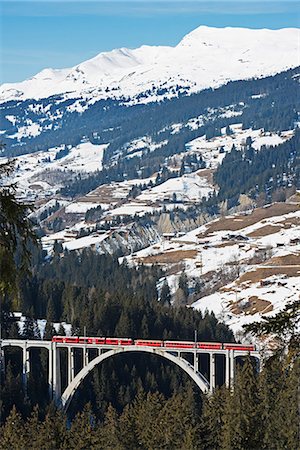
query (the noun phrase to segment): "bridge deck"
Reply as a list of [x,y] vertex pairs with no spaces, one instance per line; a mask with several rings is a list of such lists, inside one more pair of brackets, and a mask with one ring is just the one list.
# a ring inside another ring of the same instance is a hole
[[210,349],[178,347],[175,348],[163,346],[160,347],[148,345],[147,346],[137,345],[101,344],[81,343],[61,343],[44,340],[32,340],[10,339],[2,339],[0,342],[0,346],[4,347],[11,346],[15,346],[23,348],[45,348],[49,349],[53,348],[92,349],[97,349],[102,351],[106,350],[107,351],[116,349],[130,351],[135,351],[139,352],[144,351],[147,349],[151,349],[158,352],[166,352],[178,354],[178,353],[205,354],[226,355],[233,351],[235,356],[245,356],[249,354],[254,357],[259,358],[260,356],[259,351],[249,351],[236,349],[232,350],[222,349]]

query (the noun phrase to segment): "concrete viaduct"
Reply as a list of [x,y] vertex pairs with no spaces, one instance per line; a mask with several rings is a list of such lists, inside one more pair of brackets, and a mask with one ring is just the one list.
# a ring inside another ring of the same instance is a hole
[[[170,361],[181,368],[196,384],[203,393],[213,392],[216,386],[216,355],[223,355],[225,363],[225,384],[229,387],[234,386],[236,358],[250,355],[260,361],[260,354],[256,351],[214,349],[203,349],[195,348],[173,349],[165,347],[156,347],[129,345],[106,345],[61,343],[43,340],[0,339],[1,362],[3,368],[5,363],[5,350],[9,347],[17,347],[22,349],[22,375],[23,385],[26,390],[31,363],[31,349],[46,349],[48,353],[48,378],[49,396],[66,412],[78,387],[88,374],[98,365],[109,358],[122,353],[135,352],[153,354]],[[67,387],[62,392],[61,381],[60,355],[62,348],[67,350]],[[200,357],[203,353],[209,356],[209,381],[201,372]],[[81,349],[82,357],[81,369],[75,374],[75,364],[74,349]],[[93,348],[93,357],[90,355]]]

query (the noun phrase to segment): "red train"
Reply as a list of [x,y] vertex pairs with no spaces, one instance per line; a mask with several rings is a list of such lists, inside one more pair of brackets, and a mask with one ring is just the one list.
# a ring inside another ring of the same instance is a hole
[[54,342],[63,343],[80,344],[84,344],[107,345],[134,345],[134,341],[132,339],[128,338],[117,338],[95,337],[91,337],[61,336],[53,336],[52,341]]
[[212,350],[222,350],[220,349],[229,350],[254,351],[256,346],[240,344],[232,343],[202,342],[184,341],[143,340],[141,339],[134,340],[130,338],[91,337],[61,336],[53,336],[52,341],[57,343],[80,344],[109,345],[107,346],[116,345],[124,346],[129,345],[153,347],[162,347],[176,349],[190,349],[194,348]]

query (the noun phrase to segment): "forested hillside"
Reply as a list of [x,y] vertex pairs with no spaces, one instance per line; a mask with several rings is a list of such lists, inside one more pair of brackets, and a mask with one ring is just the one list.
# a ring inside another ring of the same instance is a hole
[[[210,397],[204,397],[180,369],[153,356],[120,355],[104,363],[87,377],[73,399],[68,419],[48,402],[46,378],[47,370],[46,354],[40,350],[34,351],[28,386],[28,396],[24,395],[21,379],[20,355],[16,349],[6,350],[6,376],[1,379],[1,450],[34,448],[57,449],[71,448],[128,449],[185,449],[189,450],[232,449],[295,449],[298,441],[297,389],[299,374],[299,359],[291,346],[288,358],[280,352],[268,360],[259,375],[249,359],[240,367],[234,391],[221,387]],[[171,307],[167,302],[158,302],[155,284],[160,274],[156,268],[144,268],[131,269],[125,264],[119,264],[115,258],[86,251],[80,255],[66,252],[62,259],[57,255],[50,261],[41,263],[41,254],[36,251],[33,266],[35,276],[22,283],[21,307],[28,315],[21,333],[6,308],[4,335],[16,338],[40,339],[36,318],[47,316],[47,323],[44,337],[49,339],[55,333],[52,322],[64,320],[72,323],[72,333],[81,334],[85,325],[89,335],[129,336],[149,338],[192,339],[194,330],[198,331],[198,340],[233,341],[232,333],[212,315],[203,315],[191,309]],[[289,341],[295,332],[287,311],[277,323],[284,322],[291,327]],[[63,375],[67,355],[62,351]],[[58,333],[63,334],[65,330],[61,325]],[[269,323],[275,330],[276,321]],[[67,384],[64,374],[61,383]],[[285,332],[278,328],[279,333]]]
[[237,204],[238,199],[241,194],[248,194],[254,198],[257,198],[259,194],[264,194],[266,203],[276,200],[271,196],[277,190],[277,200],[281,201],[285,201],[285,190],[290,187],[299,188],[300,184],[300,131],[297,127],[294,137],[286,142],[275,147],[262,147],[258,152],[252,147],[251,138],[246,144],[245,148],[240,151],[233,147],[230,153],[226,155],[222,163],[217,170],[214,176],[215,181],[220,188],[218,195],[218,201],[226,200],[233,205]]
[[[245,128],[264,128],[268,130],[284,130],[293,128],[297,117],[297,94],[299,86],[298,79],[299,68],[295,68],[266,78],[243,81],[233,81],[216,89],[209,89],[187,96],[182,94],[170,100],[129,106],[112,99],[97,101],[81,113],[68,110],[68,106],[76,100],[64,100],[63,96],[51,97],[40,100],[10,101],[2,104],[1,113],[1,121],[8,131],[1,137],[6,146],[3,155],[15,156],[53,147],[63,144],[76,146],[86,136],[93,143],[110,143],[109,147],[105,155],[104,162],[109,163],[113,155],[122,149],[123,145],[133,139],[147,135],[152,136],[158,141],[168,138],[170,142],[163,150],[162,157],[181,151],[184,143],[206,133],[211,136],[217,135],[221,127],[231,123],[242,122]],[[15,125],[6,118],[15,116],[19,123],[29,121],[41,123],[41,133],[35,136],[23,136],[20,141],[10,138],[17,133]],[[182,137],[174,135],[167,128],[176,123],[185,124],[190,118],[201,118],[200,125],[195,132],[184,127]],[[229,106],[231,111],[239,113],[221,117],[218,110]],[[50,110],[51,118],[47,115]]]
[[[271,131],[294,129],[294,123],[298,120],[296,99],[299,85],[295,75],[299,72],[295,69],[266,79],[235,82],[231,82],[226,85],[214,90],[210,89],[187,97],[184,96],[157,104],[152,104],[145,106],[140,105],[124,110],[124,115],[117,109],[114,117],[118,122],[115,127],[111,122],[109,131],[100,131],[95,127],[96,138],[87,134],[93,143],[111,142],[104,155],[104,170],[86,178],[79,175],[77,179],[63,189],[62,194],[74,196],[85,193],[104,183],[139,177],[145,178],[160,170],[165,158],[185,151],[185,144],[196,138],[205,134],[209,138],[219,135],[221,128],[234,123],[243,123],[243,127],[256,129],[261,128]],[[151,152],[146,152],[140,157],[135,156],[129,159],[120,158],[124,146],[133,139],[147,135],[153,136],[155,142],[162,143],[159,148]],[[195,131],[188,126],[184,126],[179,133],[174,134],[170,125],[178,123],[185,124],[189,119],[199,117],[200,124]],[[221,109],[227,107],[232,114],[222,115]],[[98,116],[94,114],[93,121]]]
[[[98,255],[91,251],[85,251],[79,255],[74,252],[65,253],[62,259],[57,255],[49,262],[42,262],[40,253],[35,256],[34,277],[24,280],[21,285],[19,308],[27,317],[22,330],[18,330],[17,325],[10,312],[14,302],[10,302],[11,295],[6,299],[2,333],[3,337],[30,339],[41,339],[36,319],[47,318],[44,338],[49,339],[56,333],[53,327],[53,322],[66,322],[72,324],[72,334],[82,335],[85,327],[87,334],[91,336],[120,336],[136,338],[171,339],[192,340],[196,329],[200,340],[207,341],[233,341],[233,335],[225,325],[218,322],[214,316],[208,314],[203,317],[201,313],[182,307],[173,309],[167,299],[158,303],[156,284],[161,272],[155,268],[142,267],[129,269],[126,264],[119,264],[117,258],[104,255]],[[73,406],[76,413],[90,398],[95,413],[101,416],[105,414],[108,404],[112,403],[121,410],[128,402],[133,400],[141,386],[152,392],[158,389],[168,397],[186,380],[179,371],[155,358],[142,358],[138,355],[122,357],[106,364],[92,375],[92,383],[86,381]],[[2,415],[3,421],[14,404],[27,416],[37,402],[44,412],[48,403],[46,381],[47,362],[42,351],[35,352],[33,366],[29,382],[29,397],[25,400],[22,393],[20,374],[21,370],[18,352],[14,349],[8,352],[6,377],[2,379]],[[65,329],[61,327],[58,334],[65,334]]]
[[44,419],[37,406],[25,422],[20,413],[13,408],[5,424],[1,426],[1,439],[0,448],[4,450],[15,449],[74,449],[133,450],[137,449],[150,450],[154,449],[213,450],[269,450],[296,449],[299,441],[297,395],[299,375],[299,361],[292,365],[285,359],[278,356],[269,361],[261,375],[257,376],[254,372],[250,362],[246,362],[238,376],[238,381],[233,392],[226,389],[217,390],[210,398],[201,398],[191,385],[178,389],[168,398],[157,392],[147,393],[141,389],[133,402],[128,402],[122,412],[118,413],[113,406],[109,406],[103,420],[99,421],[93,413],[89,404],[75,418],[69,426],[64,416],[50,408]]

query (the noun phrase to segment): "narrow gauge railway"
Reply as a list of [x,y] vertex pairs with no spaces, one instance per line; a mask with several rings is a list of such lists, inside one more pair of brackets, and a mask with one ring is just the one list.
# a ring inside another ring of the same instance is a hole
[[160,347],[176,349],[190,349],[219,350],[230,350],[251,351],[255,351],[255,345],[248,345],[232,343],[203,342],[183,341],[157,340],[146,340],[138,339],[134,340],[130,338],[100,337],[88,337],[66,336],[53,336],[52,341],[58,343],[75,344],[85,344],[115,346],[136,346],[140,347],[143,346],[156,348]]

